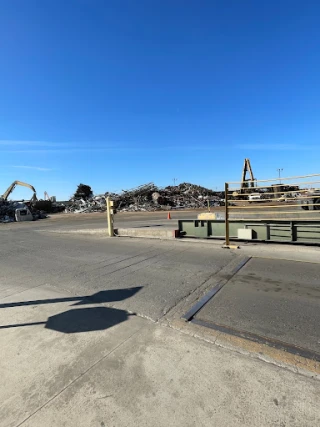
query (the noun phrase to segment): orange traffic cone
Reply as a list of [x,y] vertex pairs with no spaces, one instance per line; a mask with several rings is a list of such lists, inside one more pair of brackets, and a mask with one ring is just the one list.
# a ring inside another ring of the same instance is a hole
[[171,220],[171,216],[170,212],[168,212],[167,217],[168,220]]

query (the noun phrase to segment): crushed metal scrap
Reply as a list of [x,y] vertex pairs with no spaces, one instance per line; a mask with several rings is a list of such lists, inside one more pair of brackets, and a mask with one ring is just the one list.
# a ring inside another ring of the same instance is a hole
[[104,211],[106,210],[106,197],[103,195],[99,196],[96,196],[92,198],[90,198],[86,200],[84,198],[78,199],[72,198],[66,205],[65,209],[65,213],[76,213],[76,214],[93,212]]
[[[20,181],[14,181],[0,198],[0,222],[5,223],[13,222],[30,221],[46,218],[47,217],[47,213],[60,212],[65,209],[65,206],[55,203],[50,200],[38,200],[37,197],[35,188],[31,185]],[[18,185],[31,189],[33,192],[32,198],[28,202],[22,201],[14,201],[8,200],[9,196]]]
[[37,209],[37,203],[13,201],[0,201],[0,222],[5,223],[13,222],[30,221],[34,220],[43,219],[47,217],[47,213],[45,211]]
[[199,208],[207,207],[209,202],[210,205],[219,205],[223,194],[200,186],[188,183],[183,183],[179,185],[162,188],[157,187],[154,183],[148,183],[129,190],[124,190],[120,193],[106,193],[86,200],[82,198],[77,199],[73,197],[66,208],[65,212],[70,213],[84,213],[102,211],[106,210],[106,198],[109,197],[114,201],[118,212],[153,211],[166,209]]
[[[94,212],[102,212],[106,210],[106,198],[109,197],[114,201],[117,211],[121,212],[152,211],[172,209],[193,208],[203,208],[209,205],[220,205],[223,194],[200,186],[188,183],[183,183],[176,186],[170,186],[163,188],[158,187],[153,183],[148,183],[129,190],[124,190],[120,193],[107,193],[88,198],[73,196],[68,202],[62,203],[56,202],[54,197],[50,198],[46,198],[50,200],[37,200],[35,189],[30,185],[16,180],[8,189],[0,199],[0,222],[27,221],[46,218],[48,213],[64,212],[76,214]],[[30,202],[20,201],[8,201],[8,197],[17,185],[21,185],[30,188],[34,193]]]

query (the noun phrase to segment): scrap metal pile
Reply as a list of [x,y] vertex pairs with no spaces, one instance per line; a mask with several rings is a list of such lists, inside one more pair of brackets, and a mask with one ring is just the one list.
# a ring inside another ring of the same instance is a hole
[[35,220],[42,219],[47,217],[47,213],[44,211],[37,208],[36,204],[20,202],[18,201],[8,201],[0,200],[0,223],[6,223],[23,220],[20,216],[28,216],[28,220]]
[[[58,204],[49,200],[38,200],[35,188],[30,184],[20,181],[14,181],[0,197],[0,223],[7,223],[17,221],[31,221],[46,218],[48,213],[61,212],[65,208],[62,204]],[[13,191],[18,186],[26,187],[32,190],[33,194],[29,202],[21,201],[15,201],[7,200]]]
[[219,203],[222,196],[222,194],[206,188],[196,185],[189,183],[183,183],[177,186],[169,186],[160,191],[160,198],[164,199],[165,201],[169,201],[170,205],[175,208],[201,208],[205,207],[210,203]]
[[154,195],[158,193],[158,189],[153,183],[149,183],[130,190],[123,190],[121,194],[112,194],[106,193],[110,198],[115,201],[116,207],[118,211],[150,211],[157,210],[158,206],[157,201]]
[[106,209],[106,197],[103,195],[99,195],[101,196],[97,196],[90,198],[87,199],[83,198],[78,199],[73,197],[65,208],[65,213],[87,213],[92,212],[105,211]]
[[207,206],[208,202],[218,202],[219,198],[215,192],[206,188],[196,185],[188,183],[183,183],[176,186],[170,186],[163,188],[156,187],[152,182],[132,190],[124,191],[113,199],[117,202],[117,211],[152,211],[172,208],[170,209],[189,208],[202,208]]
[[106,198],[110,197],[115,203],[116,208],[118,212],[153,211],[165,209],[194,208],[203,208],[207,207],[208,203],[212,204],[214,203],[219,204],[222,194],[200,186],[188,183],[183,183],[179,185],[162,188],[157,187],[154,183],[148,183],[129,190],[124,190],[120,193],[108,193],[87,199],[83,198],[77,198],[73,197],[70,201],[69,205],[65,210],[66,213],[82,213],[102,211],[106,210]]

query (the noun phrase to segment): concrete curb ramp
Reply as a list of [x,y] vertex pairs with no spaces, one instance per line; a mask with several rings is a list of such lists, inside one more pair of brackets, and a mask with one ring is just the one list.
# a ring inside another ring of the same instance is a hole
[[[121,228],[115,229],[115,235],[121,237],[131,237],[144,238],[167,239],[176,239],[179,235],[179,231],[172,229],[167,229],[151,227],[144,228]],[[44,230],[52,233],[65,234],[69,234],[96,235],[101,236],[108,237],[108,228],[100,228],[98,229],[80,229],[72,230],[68,229],[48,230]]]
[[154,228],[149,227],[145,228],[120,228],[115,230],[115,234],[119,236],[134,237],[156,238],[163,239],[173,239],[177,238],[179,234],[179,230],[170,229]]

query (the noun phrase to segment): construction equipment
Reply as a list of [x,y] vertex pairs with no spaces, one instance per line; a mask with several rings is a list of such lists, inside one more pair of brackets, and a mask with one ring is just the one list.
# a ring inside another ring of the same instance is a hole
[[[247,194],[252,192],[255,186],[255,180],[251,166],[250,159],[246,158],[244,160],[244,164],[242,172],[241,187],[239,191],[240,192],[235,192],[233,193],[233,197],[241,199],[246,199],[246,195],[245,197],[244,194]],[[249,173],[250,177],[248,179],[246,176],[249,171]]]
[[[244,165],[242,173],[241,188],[241,192],[245,192],[245,189],[250,188],[250,187],[253,188],[255,187],[255,179],[252,170],[251,166],[250,161],[247,157],[244,161]],[[248,171],[250,175],[250,179],[246,178],[247,173]]]
[[37,201],[36,191],[34,187],[32,185],[19,181],[14,181],[8,188],[5,192],[0,198],[1,199],[6,202],[8,198],[17,185],[22,186],[29,188],[33,191],[33,195],[30,201],[33,202]]
[[52,203],[56,203],[56,196],[48,196],[50,195],[46,192],[48,191],[44,191],[44,201],[51,201]]

